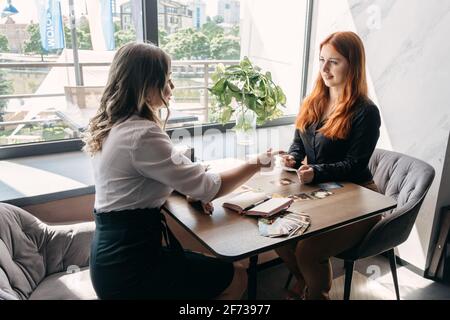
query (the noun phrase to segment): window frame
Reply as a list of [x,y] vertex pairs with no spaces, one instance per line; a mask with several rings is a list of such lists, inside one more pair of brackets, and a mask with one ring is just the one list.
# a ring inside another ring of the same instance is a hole
[[[80,151],[83,146],[81,139],[69,139],[21,144],[0,146],[0,160],[33,156],[45,155],[69,152]],[[144,41],[150,41],[158,46],[158,12],[157,14],[158,5],[157,0],[141,0]],[[304,46],[302,73],[302,80],[300,84],[300,94],[302,99],[305,98],[307,85],[309,61],[309,57],[311,42],[312,21],[314,4],[314,0],[307,0]],[[203,134],[209,129],[215,129],[224,133],[235,125],[231,122],[224,125],[216,123],[210,123],[199,125],[184,126],[167,129],[166,131],[170,136],[173,131],[184,129],[194,135]],[[290,125],[294,123],[296,115],[288,115],[266,123],[256,128],[264,128],[277,126]]]

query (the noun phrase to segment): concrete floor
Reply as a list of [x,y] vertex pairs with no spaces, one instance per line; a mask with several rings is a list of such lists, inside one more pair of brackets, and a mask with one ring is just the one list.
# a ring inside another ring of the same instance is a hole
[[[352,285],[351,300],[395,300],[395,294],[393,282],[388,260],[381,256],[372,258],[356,262]],[[400,296],[402,300],[450,300],[450,286],[427,279],[417,274],[402,266],[398,266],[397,270],[400,290]],[[284,288],[285,283],[289,273],[287,269],[284,265],[278,265],[258,273],[258,285],[257,298],[263,300],[275,300],[284,299],[286,295]],[[332,259],[334,277],[332,289],[330,293],[330,298],[338,300],[343,298],[344,277],[343,260]]]

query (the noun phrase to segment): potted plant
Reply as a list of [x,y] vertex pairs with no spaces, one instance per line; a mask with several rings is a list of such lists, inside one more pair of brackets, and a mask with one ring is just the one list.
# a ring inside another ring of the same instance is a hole
[[281,87],[275,84],[272,79],[270,72],[262,72],[261,68],[253,65],[247,57],[244,57],[242,61],[238,64],[225,67],[221,63],[217,66],[215,72],[212,74],[213,86],[207,90],[212,94],[216,101],[213,110],[217,115],[218,121],[224,124],[229,122],[233,115],[237,123],[234,128],[238,134],[250,135],[256,129],[256,124],[261,125],[267,121],[280,117],[283,113],[280,107],[285,107],[286,97]]

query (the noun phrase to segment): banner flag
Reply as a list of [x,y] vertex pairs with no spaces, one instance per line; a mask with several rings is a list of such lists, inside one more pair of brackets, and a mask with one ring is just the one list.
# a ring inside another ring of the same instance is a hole
[[41,40],[42,47],[47,51],[58,49],[61,49],[65,47],[63,25],[62,18],[60,0],[36,0],[36,4],[38,11]]
[[114,27],[112,13],[112,5],[111,0],[86,0],[87,9],[92,42],[93,48],[96,51],[110,51],[115,49],[114,31]]
[[110,0],[101,0],[101,10],[102,24],[104,36],[105,45],[106,49],[110,51],[115,49],[114,28],[112,13],[112,1]]

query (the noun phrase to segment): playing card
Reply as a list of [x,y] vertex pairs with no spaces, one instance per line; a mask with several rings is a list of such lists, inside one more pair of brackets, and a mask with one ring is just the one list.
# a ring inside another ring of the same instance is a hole
[[324,189],[320,189],[309,193],[308,195],[314,199],[323,199],[333,194],[332,192]]
[[344,186],[336,182],[328,182],[326,183],[321,183],[317,185],[322,189],[327,190],[329,190],[338,189],[343,187]]

